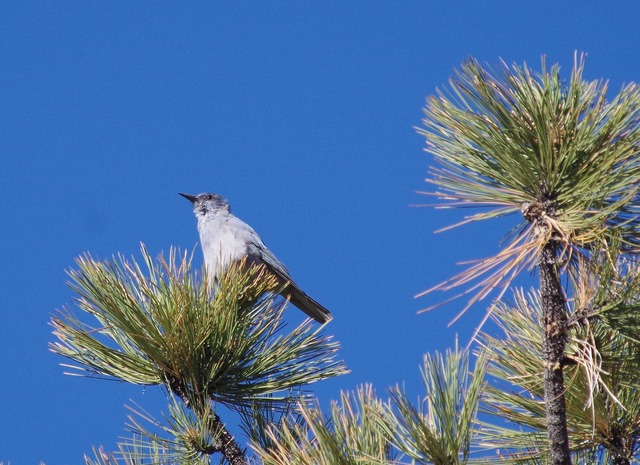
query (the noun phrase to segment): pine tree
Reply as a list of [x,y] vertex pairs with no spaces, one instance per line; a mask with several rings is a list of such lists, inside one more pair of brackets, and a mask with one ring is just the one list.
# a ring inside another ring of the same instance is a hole
[[[192,268],[189,256],[175,252],[154,261],[143,246],[144,268],[120,256],[103,262],[84,255],[69,274],[82,317],[63,309],[51,320],[58,340],[51,349],[77,363],[72,368],[90,376],[113,378],[141,385],[165,386],[169,412],[162,421],[134,406],[130,420],[131,438],[119,445],[123,463],[209,464],[218,455],[229,464],[261,463],[271,465],[432,463],[442,465],[459,465],[475,463],[628,464],[637,458],[640,441],[640,397],[637,393],[640,353],[639,191],[640,187],[640,90],[628,84],[609,102],[606,83],[583,81],[584,58],[577,59],[568,82],[561,80],[558,65],[535,74],[526,66],[502,66],[498,74],[470,59],[464,63],[446,91],[428,99],[422,133],[436,162],[430,178],[443,205],[490,207],[465,219],[461,224],[515,213],[522,221],[498,256],[475,262],[464,272],[430,290],[447,290],[467,284],[473,293],[465,309],[497,290],[497,298],[488,311],[503,332],[500,336],[479,332],[481,346],[473,368],[466,348],[425,356],[422,374],[425,395],[414,403],[399,386],[384,400],[368,384],[343,395],[325,412],[299,389],[314,382],[347,372],[343,364],[334,359],[339,346],[308,321],[287,332],[282,316],[286,302],[275,299],[278,284],[260,267],[237,266],[224,275],[215,291]],[[528,294],[516,289],[511,304],[503,296],[519,272],[532,268],[539,274],[539,287]],[[249,443],[248,451],[232,436],[216,408],[219,404],[238,414]],[[97,448],[87,464],[121,464],[114,455]]]
[[[122,455],[131,463],[210,463],[211,456],[219,453],[231,465],[246,464],[245,450],[230,433],[216,410],[217,404],[241,413],[253,410],[286,411],[292,403],[305,403],[305,396],[299,388],[317,381],[345,373],[347,368],[334,358],[339,346],[308,320],[287,333],[282,317],[286,302],[274,300],[278,282],[260,266],[245,267],[243,262],[228,271],[213,290],[205,276],[200,277],[193,272],[190,257],[172,250],[167,261],[161,255],[155,262],[143,246],[142,253],[146,270],[136,263],[121,256],[100,262],[87,255],[77,259],[77,269],[69,270],[70,286],[77,293],[76,305],[84,313],[90,314],[97,323],[88,323],[68,310],[63,310],[51,320],[58,340],[50,346],[53,351],[80,364],[72,367],[87,375],[116,379],[142,385],[163,385],[166,390],[170,412],[165,423],[151,421],[167,435],[163,438],[144,426],[145,412],[131,417],[133,438],[120,446]],[[98,463],[110,463],[111,455],[96,451]]]
[[571,464],[565,395],[566,348],[570,323],[563,277],[573,275],[580,263],[587,264],[597,254],[605,254],[612,243],[616,243],[622,254],[635,255],[640,244],[638,191],[640,187],[640,89],[634,84],[626,85],[611,101],[607,101],[607,83],[583,80],[584,58],[577,59],[568,82],[561,79],[558,65],[547,70],[544,58],[540,73],[533,72],[529,67],[503,64],[497,73],[471,59],[465,62],[450,83],[450,88],[428,99],[421,134],[427,138],[427,149],[437,162],[428,181],[439,189],[432,194],[444,201],[440,206],[489,208],[464,219],[466,223],[513,214],[521,215],[521,222],[502,251],[492,258],[475,262],[464,272],[430,290],[447,290],[457,286],[470,285],[475,292],[466,308],[497,289],[499,299],[520,271],[534,267],[539,274],[539,297],[544,333],[541,352],[542,357],[545,413],[550,465]]

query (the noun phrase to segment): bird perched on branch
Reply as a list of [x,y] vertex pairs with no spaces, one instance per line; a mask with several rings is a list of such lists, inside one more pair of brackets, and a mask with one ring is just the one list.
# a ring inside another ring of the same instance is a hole
[[281,294],[289,299],[291,303],[319,323],[326,323],[332,319],[331,313],[324,307],[305,293],[292,279],[287,269],[265,245],[256,232],[247,224],[232,214],[228,202],[218,194],[204,193],[197,195],[179,194],[192,202],[198,223],[198,230],[206,268],[210,278],[216,280],[216,273],[224,273],[232,263],[237,262],[246,256],[247,264],[263,264],[268,272],[272,273],[283,287]]

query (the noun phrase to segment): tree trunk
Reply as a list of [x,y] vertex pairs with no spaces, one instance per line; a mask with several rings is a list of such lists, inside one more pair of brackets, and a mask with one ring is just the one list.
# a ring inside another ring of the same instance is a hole
[[571,460],[568,436],[563,374],[563,361],[567,336],[567,326],[566,299],[561,285],[556,258],[558,244],[552,239],[543,249],[539,260],[540,288],[544,328],[543,351],[544,375],[544,395],[550,456],[549,465],[571,465]]

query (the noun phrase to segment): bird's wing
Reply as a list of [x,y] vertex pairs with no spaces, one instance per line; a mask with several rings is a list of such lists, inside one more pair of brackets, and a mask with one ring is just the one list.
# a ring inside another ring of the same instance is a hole
[[332,319],[331,313],[323,306],[307,294],[294,282],[286,268],[264,244],[260,239],[260,244],[256,245],[260,247],[261,257],[262,261],[267,267],[285,286],[281,293],[289,299],[291,303],[312,318],[322,324],[326,323]]
[[247,224],[238,220],[243,225],[242,230],[242,234],[246,236],[249,258],[264,263],[268,270],[275,275],[278,279],[285,287],[282,294],[288,297],[291,303],[312,318],[321,323],[326,323],[332,319],[331,313],[324,307],[304,292],[299,287],[292,279],[289,272],[282,262],[269,250],[255,231]]
[[246,236],[245,239],[247,243],[247,254],[249,258],[256,259],[264,263],[271,270],[283,281],[291,281],[291,277],[289,272],[282,262],[268,249],[262,240],[252,227],[242,221],[243,229],[242,234]]

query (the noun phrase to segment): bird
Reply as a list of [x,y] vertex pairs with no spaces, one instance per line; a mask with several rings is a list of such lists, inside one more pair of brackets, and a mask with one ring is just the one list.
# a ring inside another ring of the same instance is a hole
[[332,318],[331,312],[308,295],[294,282],[285,266],[266,246],[262,240],[252,227],[232,214],[229,203],[221,195],[206,192],[196,195],[178,193],[192,203],[197,221],[200,243],[204,257],[205,267],[209,276],[215,281],[215,273],[224,273],[230,265],[237,262],[246,257],[247,263],[263,265],[269,273],[275,276],[282,288],[280,294],[287,298],[296,307],[321,324],[329,322]]

